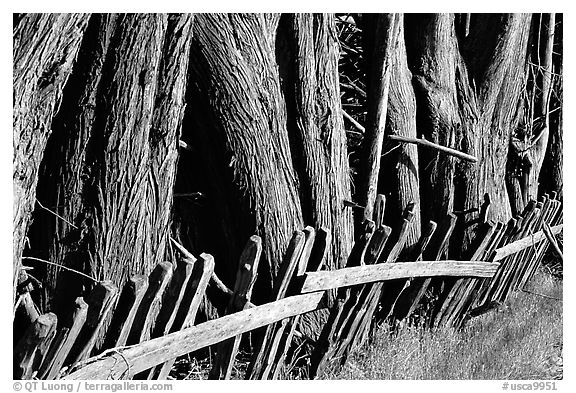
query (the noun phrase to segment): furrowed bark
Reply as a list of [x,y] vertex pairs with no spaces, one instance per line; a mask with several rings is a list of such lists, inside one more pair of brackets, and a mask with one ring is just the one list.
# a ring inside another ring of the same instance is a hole
[[363,217],[358,220],[358,224],[365,219],[372,219],[374,203],[376,199],[383,140],[385,131],[387,109],[391,70],[392,53],[397,43],[399,36],[400,14],[380,14],[375,16],[373,32],[374,36],[369,69],[367,93],[367,124],[363,143],[364,161],[360,170],[358,201],[364,208]]
[[[153,266],[164,259],[170,221],[172,191],[176,168],[177,148],[184,107],[184,98],[192,22],[192,15],[139,14],[135,15],[94,15],[80,51],[83,56],[66,90],[65,99],[70,104],[55,122],[60,133],[52,144],[52,157],[57,157],[56,161],[46,160],[44,164],[57,184],[51,185],[48,181],[42,194],[64,207],[59,212],[71,225],[58,220],[54,223],[55,233],[51,239],[51,259],[81,271],[87,272],[98,279],[109,279],[121,287],[130,275],[149,273]],[[58,307],[66,307],[69,293],[84,290],[78,277],[52,269],[48,279],[57,287],[56,294],[68,294]]]
[[190,48],[194,18],[192,14],[169,14],[158,80],[158,88],[149,140],[151,151],[149,196],[147,198],[152,216],[151,225],[152,229],[153,261],[149,261],[154,266],[167,256],[166,247],[169,242],[170,229],[179,142],[186,103],[184,99],[188,80],[188,64],[190,57]]
[[[447,147],[457,148],[457,135],[461,124],[456,93],[456,73],[459,56],[457,39],[455,34],[453,14],[427,14],[425,15],[406,15],[406,46],[409,68],[412,73],[417,107],[417,124],[419,137],[423,136],[428,140]],[[454,198],[454,190],[455,158],[437,152],[423,150],[419,152],[420,164],[420,178],[427,180],[421,184],[422,196],[421,209],[424,221],[433,221],[438,222],[449,213],[453,212]]]
[[288,44],[292,43],[291,56],[284,66],[292,68],[285,71],[289,80],[286,84],[286,99],[288,103],[289,127],[289,132],[293,134],[292,142],[294,161],[297,165],[302,196],[302,209],[305,223],[317,228],[324,228],[333,234],[334,241],[326,259],[330,270],[343,267],[350,252],[353,239],[352,213],[350,209],[344,209],[343,200],[350,200],[350,184],[345,132],[342,119],[338,77],[338,61],[339,51],[333,14],[297,14],[284,16]]
[[[421,232],[419,170],[418,149],[416,145],[403,143],[382,160],[380,175],[381,192],[389,196],[387,200],[388,205],[386,211],[391,227],[399,227],[403,221],[402,213],[405,207],[410,203],[414,204],[412,223],[409,227],[405,246],[409,247],[418,242]],[[405,41],[400,38],[392,54],[392,66],[388,104],[386,129],[388,134],[397,135],[416,138],[416,104],[412,81],[412,75],[407,65]],[[400,19],[399,37],[404,37],[404,18]],[[398,145],[395,143],[386,143],[384,150],[389,151]]]
[[554,79],[553,92],[550,97],[549,110],[549,123],[550,131],[548,143],[540,177],[540,192],[558,192],[558,199],[562,200],[563,188],[563,85],[563,14],[556,14],[556,26],[554,34],[554,40],[552,64],[552,72],[556,74]]
[[554,34],[555,26],[555,14],[537,14],[533,17],[530,35],[531,45],[529,46],[531,64],[526,69],[525,93],[519,109],[519,123],[512,137],[509,155],[509,170],[507,176],[508,187],[513,208],[513,213],[517,213],[530,200],[538,198],[539,177],[548,144],[550,129],[549,103],[552,91],[553,73],[552,75]]
[[34,208],[39,167],[48,138],[52,132],[51,121],[61,102],[63,89],[71,72],[83,34],[89,19],[89,14],[28,14],[22,16],[14,27],[13,34],[13,196],[13,300],[15,300],[16,290],[27,231],[31,221],[31,214]]
[[[478,163],[459,163],[457,172],[452,158],[424,152],[420,153],[421,178],[431,179],[422,185],[422,195],[431,196],[422,199],[422,212],[430,215],[422,219],[432,219],[438,215],[445,215],[453,210],[466,211],[479,207],[485,193],[489,193],[492,203],[488,219],[504,221],[509,218],[511,211],[505,184],[506,162],[508,154],[508,141],[516,123],[516,110],[523,84],[530,16],[526,14],[505,14],[471,15],[469,35],[461,40],[463,48],[459,48],[459,44],[454,31],[454,17],[448,14],[412,15],[406,17],[407,24],[411,26],[406,35],[409,68],[413,71],[418,111],[418,126],[427,139],[472,155],[478,158]],[[477,218],[477,214],[473,214],[460,224],[453,241],[458,245],[459,252],[465,252],[474,236],[471,223]]]
[[[343,123],[338,70],[339,47],[333,14],[285,14],[280,21],[276,50],[282,84],[287,107],[288,127],[294,165],[299,178],[301,200],[304,224],[327,230],[335,240],[326,251],[326,268],[330,270],[345,266],[353,242],[353,231],[352,210],[344,207],[344,200],[351,200],[350,182],[345,130]],[[319,321],[325,319],[326,314],[320,311],[304,316],[300,321],[300,327],[317,334],[321,328]]]
[[466,189],[462,211],[477,206],[485,193],[490,193],[491,207],[487,219],[504,222],[510,218],[511,210],[507,191],[505,185],[505,172],[510,136],[516,125],[516,110],[523,87],[531,15],[527,14],[481,14],[472,19],[469,39],[465,45],[464,58],[468,66],[469,78],[475,81],[477,94],[478,120],[474,127],[473,150],[479,161],[477,165],[464,167],[462,173],[465,179]]
[[[91,170],[88,157],[92,131],[97,114],[97,93],[99,84],[102,78],[102,70],[116,25],[117,16],[94,14],[90,18],[79,52],[78,59],[64,91],[62,109],[53,120],[54,132],[48,142],[41,170],[42,174],[38,186],[38,199],[45,205],[51,208],[64,219],[60,219],[38,208],[35,214],[35,221],[30,229],[30,237],[35,246],[35,252],[44,252],[46,258],[55,263],[67,266],[79,271],[87,271],[86,263],[88,259],[86,240],[80,241],[84,232],[82,227],[84,203],[83,188]],[[87,286],[92,284],[71,273],[52,266],[45,267],[48,307],[55,306],[59,315],[61,306],[58,299],[53,299],[57,286],[64,292],[80,294],[83,283]]]
[[97,197],[89,215],[95,225],[90,229],[94,237],[95,251],[91,257],[96,261],[90,266],[96,277],[111,279],[121,286],[131,274],[148,274],[153,268],[153,249],[151,232],[158,229],[151,227],[151,218],[146,212],[148,205],[146,198],[150,186],[149,175],[151,152],[149,141],[153,122],[155,100],[160,61],[167,22],[166,15],[123,15],[119,17],[117,32],[113,38],[114,45],[104,66],[104,77],[100,86],[101,92],[97,100],[101,116],[94,125],[95,143],[101,147],[94,158],[98,166],[94,174],[100,181],[84,192],[93,191]]
[[[238,232],[227,234],[233,238],[244,232],[248,236],[255,233],[261,236],[264,244],[264,254],[270,269],[269,285],[276,273],[294,229],[302,227],[303,221],[297,189],[297,180],[293,168],[286,128],[286,115],[274,55],[274,40],[278,17],[274,15],[254,14],[201,14],[195,19],[191,69],[197,102],[206,106],[194,108],[191,114],[198,129],[201,153],[221,176],[211,179],[224,193],[223,203],[227,204],[232,212],[230,216],[238,221],[223,226],[238,227]],[[207,157],[216,155],[219,159]],[[233,266],[225,269],[233,271]]]

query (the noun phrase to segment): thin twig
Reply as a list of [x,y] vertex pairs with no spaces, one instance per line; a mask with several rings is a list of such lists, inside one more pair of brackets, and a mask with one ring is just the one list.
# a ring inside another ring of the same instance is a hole
[[364,127],[350,115],[343,110],[342,109],[342,113],[344,117],[345,118],[351,122],[353,126],[357,129],[363,134],[365,133],[365,127]]
[[33,257],[27,256],[23,256],[22,259],[34,260],[37,261],[51,265],[53,265],[64,269],[78,274],[83,276],[97,283],[99,282],[99,281],[92,277],[86,274],[63,265],[45,260],[40,258]]
[[226,286],[214,272],[213,272],[211,276],[211,278],[210,282],[214,284],[220,291],[227,295],[231,296],[233,295],[233,291]]
[[538,293],[522,288],[522,292],[528,293],[534,295],[549,299],[559,301],[563,301],[563,299],[554,297],[551,296]]
[[539,66],[538,64],[532,62],[528,62],[528,65],[534,66],[538,68],[541,73],[545,73],[549,74],[553,76],[557,76],[562,77],[562,75],[549,70],[546,70],[543,66]]
[[192,260],[195,261],[196,259],[186,248],[175,239],[173,237],[169,237],[171,241],[178,250],[183,256]]
[[65,222],[76,229],[78,229],[78,227],[66,219],[50,209],[42,205],[38,199],[36,199],[36,201],[41,208],[51,213]]
[[201,192],[191,192],[187,193],[174,193],[173,196],[174,198],[179,197],[188,197],[199,198],[203,198],[206,196]]
[[189,144],[182,140],[179,140],[179,147],[187,151],[193,152],[193,149]]
[[363,98],[366,98],[367,97],[366,93],[362,88],[358,87],[354,81],[353,82],[351,78],[345,76],[346,80],[347,78],[348,83],[344,82],[341,82],[340,85],[351,89],[355,91],[360,94]]
[[14,320],[16,312],[19,306],[22,301],[24,294],[20,294],[17,299],[16,303],[13,308],[13,320]]
[[383,157],[391,153],[395,150],[399,148],[400,147],[402,146],[399,144],[395,146],[381,155],[381,157]]
[[560,106],[558,107],[557,107],[554,109],[550,111],[549,110],[549,115],[557,111],[562,109],[562,107]]
[[[217,275],[213,272],[211,276],[211,278],[210,283],[214,284],[216,288],[217,288],[223,293],[227,296],[230,297],[234,296],[234,292],[223,283]],[[248,301],[245,306],[247,308],[253,308],[257,306],[255,305],[249,301]]]

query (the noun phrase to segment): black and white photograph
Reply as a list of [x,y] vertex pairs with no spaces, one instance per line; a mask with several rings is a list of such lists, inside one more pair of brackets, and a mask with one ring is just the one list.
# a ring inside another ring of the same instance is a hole
[[171,13],[133,12],[108,13],[36,12],[12,14],[12,212],[12,374],[11,391],[172,390],[171,381],[218,380],[491,380],[491,390],[562,390],[564,349],[563,113],[564,13],[387,13],[384,2],[373,12],[328,13],[314,12],[192,12]]

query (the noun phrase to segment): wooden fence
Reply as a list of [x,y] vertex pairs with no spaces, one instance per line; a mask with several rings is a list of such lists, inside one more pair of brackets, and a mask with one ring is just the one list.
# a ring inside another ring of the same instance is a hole
[[[64,379],[166,379],[177,357],[215,344],[216,354],[210,374],[211,379],[230,379],[242,334],[259,329],[245,379],[275,379],[281,376],[289,352],[302,324],[303,314],[322,309],[329,310],[319,337],[315,340],[310,359],[310,374],[312,378],[333,363],[344,364],[349,353],[366,341],[375,317],[400,320],[411,317],[422,304],[431,304],[425,316],[434,325],[460,325],[468,318],[498,302],[505,301],[510,292],[522,287],[532,276],[549,245],[550,235],[562,231],[562,204],[553,196],[529,203],[522,215],[511,219],[507,224],[486,222],[485,218],[489,200],[484,204],[476,228],[475,248],[469,260],[461,261],[443,260],[458,217],[450,213],[440,225],[430,222],[424,229],[421,239],[411,248],[404,247],[413,214],[411,205],[406,208],[401,226],[394,231],[383,223],[385,199],[380,195],[377,201],[373,220],[365,222],[364,231],[354,246],[345,268],[332,271],[321,270],[331,241],[330,232],[309,227],[295,232],[289,245],[268,304],[252,305],[250,299],[262,250],[261,240],[257,235],[250,238],[241,256],[234,289],[229,289],[214,275],[214,259],[207,253],[196,258],[174,241],[180,255],[176,263],[162,262],[148,276],[138,275],[131,278],[120,293],[112,282],[99,282],[86,298],[77,298],[74,312],[60,323],[53,312],[30,318],[30,325],[14,348],[14,378]],[[195,325],[196,314],[209,283],[213,283],[227,295],[229,300],[225,316]],[[336,291],[336,300],[328,305],[326,293]],[[18,305],[22,308],[30,307],[29,297]],[[105,320],[111,316],[112,322],[104,333]]]

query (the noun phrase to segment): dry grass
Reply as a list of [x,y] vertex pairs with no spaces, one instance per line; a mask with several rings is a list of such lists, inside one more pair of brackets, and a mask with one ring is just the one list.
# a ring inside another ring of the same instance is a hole
[[[525,289],[534,293],[520,292],[514,293],[504,307],[471,320],[465,328],[460,331],[448,328],[441,328],[434,331],[421,327],[407,326],[393,333],[386,326],[378,330],[373,341],[350,356],[344,368],[327,372],[322,379],[541,379],[562,379],[562,302],[533,294],[541,294],[558,299],[562,299],[562,280],[540,271]],[[176,379],[207,379],[211,361],[210,356],[201,360],[183,357],[176,364],[170,376]],[[250,358],[248,354],[242,352],[235,364],[232,379],[243,379]],[[297,367],[288,372],[283,372],[283,379],[307,379],[307,367]]]
[[[324,379],[562,379],[562,302],[525,292],[513,293],[504,310],[486,314],[470,321],[468,325],[460,331],[444,328],[433,331],[419,327],[406,327],[392,334],[386,327],[378,330],[372,342],[351,356],[343,369],[326,373]],[[562,299],[562,281],[544,273],[539,273],[532,280],[527,289],[533,292]]]

